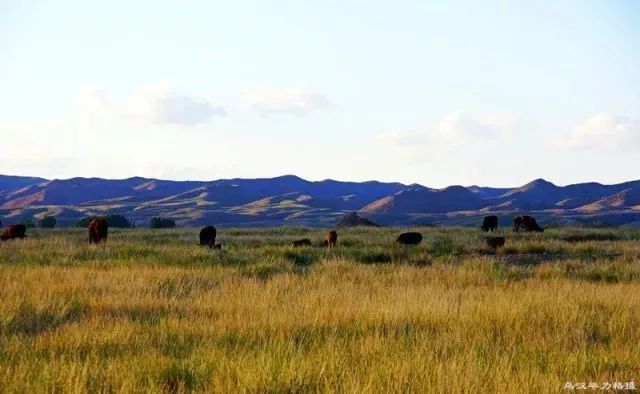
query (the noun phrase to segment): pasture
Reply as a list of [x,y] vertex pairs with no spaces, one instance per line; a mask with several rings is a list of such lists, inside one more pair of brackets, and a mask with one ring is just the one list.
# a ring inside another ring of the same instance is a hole
[[494,254],[483,242],[487,235],[478,229],[447,229],[419,228],[425,239],[416,247],[395,246],[392,241],[403,229],[340,229],[337,246],[330,250],[318,247],[293,248],[288,245],[295,239],[308,238],[319,245],[327,230],[284,227],[268,229],[217,229],[223,251],[197,247],[198,229],[152,230],[111,230],[106,245],[88,245],[86,230],[30,230],[28,239],[0,243],[0,391],[5,392],[205,392],[296,392],[319,391],[344,392],[558,392],[566,382],[640,382],[640,231],[628,229],[550,229],[542,233],[499,232],[508,242]]

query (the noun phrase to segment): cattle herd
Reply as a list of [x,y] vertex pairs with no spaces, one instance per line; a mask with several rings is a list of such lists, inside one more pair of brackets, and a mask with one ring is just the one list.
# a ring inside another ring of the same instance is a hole
[[[88,224],[89,244],[98,244],[107,241],[108,231],[108,222],[103,218],[95,218]],[[544,232],[543,228],[539,226],[534,218],[526,215],[518,216],[513,219],[513,232],[519,232],[520,230],[538,232]],[[222,244],[216,243],[217,229],[213,226],[209,225],[201,229],[199,236],[199,245],[208,247],[214,249],[222,249]],[[5,241],[11,239],[22,239],[26,236],[26,226],[22,224],[14,224],[6,227],[0,236],[1,241]],[[401,234],[396,238],[395,243],[402,245],[418,245],[422,240],[422,234],[415,232],[406,232]],[[486,232],[493,232],[498,230],[498,216],[492,215],[484,218],[483,222],[480,228]],[[332,248],[336,246],[338,238],[338,233],[334,230],[330,230],[320,245],[327,248]],[[495,250],[505,245],[505,237],[489,237],[486,241],[488,247]],[[312,246],[312,241],[307,238],[296,240],[291,243],[291,247],[307,247]]]

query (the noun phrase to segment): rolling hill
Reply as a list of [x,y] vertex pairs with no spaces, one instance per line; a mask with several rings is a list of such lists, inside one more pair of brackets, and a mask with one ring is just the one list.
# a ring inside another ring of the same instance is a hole
[[334,226],[345,213],[354,212],[381,225],[477,225],[482,216],[490,213],[498,215],[502,225],[508,225],[513,214],[532,213],[544,224],[574,224],[637,225],[640,221],[640,180],[611,185],[590,182],[559,187],[543,179],[538,179],[519,187],[507,188],[449,186],[442,189],[435,189],[416,184],[409,185],[373,181],[365,182],[345,182],[333,180],[309,181],[293,175],[256,179],[224,179],[212,181],[174,181],[136,177],[125,179],[78,178],[49,180],[41,178],[0,175],[0,220],[5,223],[39,219],[47,215],[55,215],[60,225],[72,225],[79,219],[89,215],[122,214],[140,226],[146,226],[152,216],[171,217],[181,226],[196,226],[210,223],[222,226],[265,226],[284,225]]

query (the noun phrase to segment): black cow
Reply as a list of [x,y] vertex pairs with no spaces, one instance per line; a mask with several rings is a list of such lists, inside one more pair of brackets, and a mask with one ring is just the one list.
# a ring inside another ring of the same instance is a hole
[[199,234],[200,246],[207,246],[211,248],[215,248],[215,242],[217,231],[214,226],[207,226],[202,228]]
[[397,238],[395,242],[404,245],[418,245],[422,240],[422,234],[421,234],[417,232],[407,232],[400,234]]
[[494,215],[490,215],[492,216],[486,216],[483,221],[483,223],[481,227],[482,230],[486,232],[490,231],[494,231],[498,229],[498,217]]
[[525,231],[544,232],[544,229],[538,225],[535,219],[531,216],[525,215],[515,217],[513,220],[513,231],[518,232],[522,227]]

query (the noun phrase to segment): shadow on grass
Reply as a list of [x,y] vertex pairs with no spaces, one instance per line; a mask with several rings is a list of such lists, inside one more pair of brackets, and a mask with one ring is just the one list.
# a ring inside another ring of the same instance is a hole
[[87,305],[76,300],[72,301],[46,305],[39,309],[29,302],[23,302],[19,308],[2,329],[7,334],[14,334],[37,335],[43,332],[55,329],[65,324],[79,321],[87,312]]

